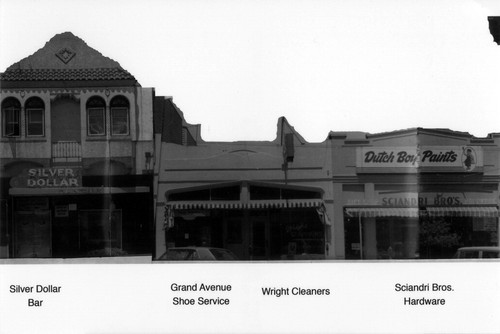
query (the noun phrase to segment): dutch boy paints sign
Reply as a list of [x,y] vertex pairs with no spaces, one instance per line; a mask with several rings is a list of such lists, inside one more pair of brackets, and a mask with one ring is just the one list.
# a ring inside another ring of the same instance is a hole
[[469,146],[431,146],[427,147],[424,146],[420,147],[367,147],[359,148],[357,152],[357,167],[372,168],[402,168],[440,167],[445,168],[461,168],[467,172],[472,172],[478,167],[482,167],[483,163],[482,151],[481,147]]

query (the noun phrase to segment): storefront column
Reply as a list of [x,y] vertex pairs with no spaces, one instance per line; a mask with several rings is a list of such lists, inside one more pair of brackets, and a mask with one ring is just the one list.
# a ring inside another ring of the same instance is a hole
[[363,248],[364,252],[363,257],[365,259],[377,259],[377,249],[376,226],[376,218],[363,218]]
[[1,204],[0,211],[0,258],[9,258],[9,247],[8,224],[8,199],[0,199],[0,206]]
[[405,230],[405,241],[404,243],[405,247],[403,255],[405,259],[412,259],[418,257],[419,249],[419,230],[418,219],[414,219],[409,221],[407,226]]
[[165,223],[164,219],[165,211],[164,205],[160,205],[162,206],[157,206],[155,221],[155,234],[156,238],[155,252],[154,257],[157,258],[165,252],[167,248],[167,242],[165,236],[164,223]]
[[[496,220],[496,233],[497,237],[496,246],[500,247],[500,218],[498,217],[493,218]],[[500,189],[500,185],[499,183],[499,187]],[[497,197],[498,199],[498,196]]]
[[329,250],[329,259],[345,259],[345,249],[344,220],[343,205],[344,207],[343,193],[342,189],[343,185],[342,183],[334,183],[332,188],[333,198],[333,204],[327,203],[327,211],[330,216],[332,222],[332,226],[330,230],[332,244]]
[[[339,219],[335,219],[335,210],[333,204],[327,203],[329,204],[325,204],[326,209],[326,213],[330,220],[330,226],[325,226],[326,236],[328,251],[326,255],[326,259],[345,259],[344,238],[340,238],[340,240],[337,240],[335,231],[339,229],[343,232],[344,230],[343,211],[341,206],[339,210],[341,214]],[[337,251],[337,244],[340,244],[342,247],[341,251]],[[341,226],[335,222],[340,219]]]

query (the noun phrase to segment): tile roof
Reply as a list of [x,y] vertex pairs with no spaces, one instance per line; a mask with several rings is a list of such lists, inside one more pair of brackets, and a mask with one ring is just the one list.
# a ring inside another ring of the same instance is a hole
[[104,56],[98,51],[90,47],[80,38],[74,35],[70,32],[66,32],[54,36],[40,49],[31,55],[22,59],[9,67],[2,73],[0,73],[0,80],[5,84],[16,84],[16,82],[55,82],[66,81],[70,82],[81,81],[131,81],[136,82],[136,79],[127,71],[121,67],[119,63],[110,58]]
[[4,73],[0,73],[0,80],[5,81],[81,81],[104,80],[135,80],[135,78],[127,71],[121,68],[116,67],[114,68],[91,68],[69,69],[7,69]]

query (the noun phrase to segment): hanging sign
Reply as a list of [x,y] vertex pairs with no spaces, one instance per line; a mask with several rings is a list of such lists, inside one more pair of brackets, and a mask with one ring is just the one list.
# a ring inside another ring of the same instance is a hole
[[69,217],[69,206],[67,205],[56,205],[54,208],[54,216],[57,217]]

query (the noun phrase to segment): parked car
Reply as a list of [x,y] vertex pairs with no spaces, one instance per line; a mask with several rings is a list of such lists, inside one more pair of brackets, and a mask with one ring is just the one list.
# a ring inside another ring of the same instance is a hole
[[463,247],[458,249],[454,257],[460,259],[469,258],[473,259],[478,258],[500,258],[500,247],[488,246],[476,246],[474,247]]
[[166,261],[237,261],[238,259],[232,252],[226,249],[209,247],[176,247],[174,248],[170,248],[157,260]]

